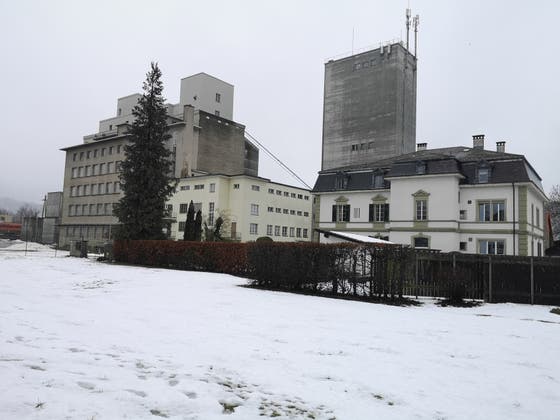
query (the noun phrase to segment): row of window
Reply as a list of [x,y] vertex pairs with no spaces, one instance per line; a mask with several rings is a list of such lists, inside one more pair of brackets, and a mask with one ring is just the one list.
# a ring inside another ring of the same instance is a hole
[[269,194],[275,194],[281,196],[287,197],[300,199],[309,200],[309,196],[307,195],[299,194],[292,192],[291,193],[287,191],[276,190],[272,188],[269,188],[268,191]]
[[70,197],[74,197],[94,195],[100,195],[107,194],[120,193],[121,189],[120,182],[116,181],[116,182],[99,183],[74,186],[70,186]]
[[78,226],[66,226],[65,230],[67,238],[92,239],[109,239],[111,232],[111,227],[107,225],[101,226],[76,225]]
[[[506,220],[505,214],[505,201],[500,200],[478,202],[478,221],[485,222],[502,222]],[[389,204],[369,204],[369,222],[389,222]],[[337,204],[332,206],[332,222],[350,222],[350,205],[344,204]],[[417,198],[415,201],[415,221],[424,221],[428,220],[428,200],[424,198]],[[360,218],[360,208],[354,208],[354,219]],[[460,210],[460,220],[466,220],[466,210]],[[539,227],[540,211],[537,207],[536,211],[537,219],[537,225]]]
[[74,161],[88,159],[92,158],[103,157],[107,155],[120,154],[122,149],[122,145],[113,146],[105,147],[98,149],[91,150],[78,152],[74,152],[72,159]]
[[[307,238],[308,236],[308,228],[293,227],[274,225],[267,224],[266,235],[270,237],[274,236],[279,237],[284,237]],[[250,233],[256,235],[258,234],[258,224],[252,223],[250,225]]]
[[[203,184],[195,184],[193,187],[194,190],[203,190],[205,189],[205,185]],[[181,191],[187,191],[191,190],[191,186],[189,185],[182,185],[180,188]],[[215,183],[210,183],[209,186],[209,191],[210,193],[214,193],[215,191]]]
[[98,216],[113,215],[113,207],[116,203],[97,203],[95,204],[88,204],[68,205],[68,216]]
[[277,208],[279,207],[268,206],[267,211],[270,213],[274,213],[272,212],[278,213],[301,216],[308,217],[309,217],[309,212],[305,211],[305,212],[299,210],[287,209]]
[[121,168],[121,161],[117,161],[113,162],[110,162],[74,167],[71,170],[71,178],[76,178],[108,174],[119,172]]

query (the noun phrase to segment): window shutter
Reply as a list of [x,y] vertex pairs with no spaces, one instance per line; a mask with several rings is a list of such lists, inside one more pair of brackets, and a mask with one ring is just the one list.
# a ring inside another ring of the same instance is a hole
[[372,222],[373,222],[374,218],[374,206],[373,204],[369,204],[369,221]]
[[335,222],[336,222],[337,211],[337,207],[338,206],[334,205],[332,207],[332,221]]
[[350,205],[344,205],[343,218],[343,219],[345,222],[349,222],[350,220]]
[[384,220],[387,222],[389,221],[389,204],[385,204]]

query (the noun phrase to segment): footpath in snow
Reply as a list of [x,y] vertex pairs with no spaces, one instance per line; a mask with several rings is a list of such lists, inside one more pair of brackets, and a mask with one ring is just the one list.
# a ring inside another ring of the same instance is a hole
[[247,280],[225,275],[111,265],[88,259],[69,258],[66,253],[36,245],[26,256],[20,243],[0,247],[0,419],[241,419],[403,419],[560,419],[560,317],[549,312],[552,307],[511,304],[485,305],[474,308],[440,308],[429,301],[418,307],[398,307],[240,288]]

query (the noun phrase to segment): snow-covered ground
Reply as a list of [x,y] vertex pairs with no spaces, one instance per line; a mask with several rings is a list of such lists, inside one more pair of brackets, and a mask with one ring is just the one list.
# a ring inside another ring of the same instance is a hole
[[264,417],[315,419],[560,419],[560,316],[549,313],[551,307],[512,304],[486,305],[475,308],[441,308],[429,302],[419,307],[396,307],[255,290],[237,287],[246,280],[224,275],[121,266],[68,257],[66,253],[34,245],[35,252],[14,251],[14,247],[0,248],[0,419],[155,419],[163,417],[181,419],[260,419]]

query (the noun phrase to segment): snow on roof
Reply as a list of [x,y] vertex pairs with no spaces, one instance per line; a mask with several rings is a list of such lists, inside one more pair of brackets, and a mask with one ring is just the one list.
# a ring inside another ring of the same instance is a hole
[[328,233],[343,239],[347,239],[354,242],[368,243],[387,244],[392,244],[394,243],[384,240],[380,239],[362,235],[344,232],[336,231],[329,231]]

